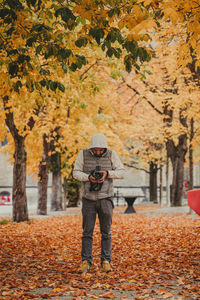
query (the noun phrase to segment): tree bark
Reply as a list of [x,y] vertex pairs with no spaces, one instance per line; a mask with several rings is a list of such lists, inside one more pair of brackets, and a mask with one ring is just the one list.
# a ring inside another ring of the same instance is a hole
[[169,158],[167,155],[166,162],[166,201],[168,207],[169,205]]
[[39,166],[38,181],[38,206],[37,211],[38,215],[47,215],[47,197],[48,185],[48,181],[49,161],[48,154],[49,148],[49,144],[46,139],[46,135],[44,133],[43,140],[43,153],[41,161]]
[[63,187],[64,193],[64,203],[63,207],[64,205],[64,210],[66,210],[67,204],[68,191],[67,188],[67,179],[68,178],[64,177]]
[[[172,183],[172,189],[170,195],[171,197],[170,202],[171,206],[181,206],[182,204],[183,189],[184,175],[184,166],[185,158],[187,151],[187,135],[188,134],[184,133],[179,135],[177,144],[176,146],[173,140],[169,138],[166,143],[167,157],[169,157],[171,161],[172,165],[173,174]],[[171,127],[171,126],[173,119],[173,110],[169,108],[165,103],[164,108],[164,112],[165,116],[164,121],[166,123],[166,127]],[[181,125],[185,128],[187,128],[187,118],[183,116],[186,109],[187,108],[183,108],[179,110],[179,120]],[[175,89],[171,91],[174,93],[177,93],[176,89]]]
[[14,121],[14,116],[10,109],[9,104],[9,97],[4,95],[3,100],[4,109],[6,114],[5,122],[11,133],[14,140],[15,149],[14,152],[14,156],[13,179],[12,197],[13,203],[13,221],[18,222],[27,221],[28,219],[27,197],[26,194],[26,161],[25,140],[25,136],[20,136]]
[[14,159],[15,157],[13,172],[13,189],[12,193],[13,205],[13,221],[16,222],[27,221],[28,219],[27,197],[26,194],[26,159],[25,142],[25,138],[18,135],[14,137],[15,144],[15,148]]
[[192,190],[194,185],[193,170],[193,155],[192,142],[194,135],[194,122],[193,117],[190,121],[190,137],[189,154],[189,180],[188,189],[191,190]]
[[63,204],[62,197],[62,189],[61,170],[61,160],[60,153],[56,152],[53,156],[54,163],[57,167],[53,170],[52,175],[52,188],[51,205],[51,209],[52,211],[56,211],[63,210],[62,202]]
[[150,184],[149,182],[150,190],[150,201],[155,202],[153,203],[158,203],[157,196],[157,174],[158,168],[156,164],[152,162],[150,162]]
[[179,141],[177,147],[172,140],[168,140],[166,145],[168,157],[171,159],[173,172],[172,186],[171,201],[171,206],[181,206],[182,204],[183,189],[184,175],[184,167],[185,157],[187,150],[187,136],[188,135],[184,134],[179,136]]
[[161,163],[160,168],[160,183],[159,198],[159,204],[161,205],[162,204],[163,192],[163,168]]

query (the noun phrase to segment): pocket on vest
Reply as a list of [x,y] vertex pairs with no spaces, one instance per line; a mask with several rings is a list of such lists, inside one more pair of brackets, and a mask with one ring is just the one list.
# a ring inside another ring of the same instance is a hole
[[109,181],[107,180],[106,179],[103,183],[101,190],[103,192],[108,192],[109,190]]

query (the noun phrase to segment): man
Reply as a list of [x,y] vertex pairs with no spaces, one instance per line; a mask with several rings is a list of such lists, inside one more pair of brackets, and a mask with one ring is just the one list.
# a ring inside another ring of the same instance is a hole
[[103,134],[96,134],[92,136],[92,138],[88,149],[81,150],[75,162],[73,173],[74,178],[82,182],[82,223],[83,227],[82,242],[82,252],[81,250],[82,263],[78,271],[81,273],[86,272],[89,270],[92,263],[92,256],[93,234],[96,219],[96,215],[98,215],[101,233],[101,261],[102,267],[105,272],[109,272],[111,268],[110,264],[112,256],[111,225],[112,224],[113,204],[112,197],[114,196],[113,179],[122,179],[124,176],[125,169],[115,151],[108,149],[106,138]]

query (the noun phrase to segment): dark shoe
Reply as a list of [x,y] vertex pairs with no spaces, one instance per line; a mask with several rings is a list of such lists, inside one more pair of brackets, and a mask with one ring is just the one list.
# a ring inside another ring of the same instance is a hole
[[105,273],[106,271],[106,273],[111,271],[111,266],[109,262],[105,260],[104,260],[102,264],[102,268]]
[[88,271],[89,271],[90,267],[90,266],[87,260],[85,260],[85,262],[84,260],[78,269],[78,273],[84,273]]

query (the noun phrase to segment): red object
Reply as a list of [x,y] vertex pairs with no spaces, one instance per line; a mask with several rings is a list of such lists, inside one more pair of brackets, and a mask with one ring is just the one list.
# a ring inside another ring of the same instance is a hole
[[200,189],[195,189],[197,190],[189,190],[187,193],[188,204],[190,208],[194,210],[199,216],[200,214]]
[[10,203],[11,201],[10,196],[0,196],[0,205],[5,205]]
[[0,199],[0,205],[5,205],[5,203],[4,198],[3,200],[1,196]]
[[186,189],[188,186],[188,182],[184,182],[186,183],[184,184]]

